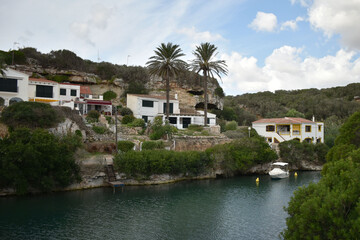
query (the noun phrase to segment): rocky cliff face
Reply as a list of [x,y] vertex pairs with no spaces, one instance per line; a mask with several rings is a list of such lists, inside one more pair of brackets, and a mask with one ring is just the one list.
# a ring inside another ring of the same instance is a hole
[[[89,85],[93,93],[94,94],[99,95],[109,90],[116,92],[118,96],[122,96],[128,85],[123,79],[119,78],[114,79],[111,84],[108,80],[101,80],[99,76],[91,73],[87,73],[74,70],[59,70],[52,68],[42,68],[41,66],[33,65],[17,65],[12,67],[31,76],[45,78],[49,76],[61,76],[69,82],[77,84]],[[185,83],[181,83],[181,84],[174,80],[173,79],[170,83],[171,93],[170,91],[170,96],[174,98],[176,93],[180,103],[180,109],[202,109],[204,104],[203,89],[199,85],[200,83],[191,86]],[[145,85],[150,94],[165,96],[166,92],[165,91],[166,88],[165,83],[161,78],[155,77],[151,77]],[[223,99],[214,94],[215,90],[218,86],[216,84],[209,82],[208,85],[208,97],[209,109],[215,108],[219,109],[223,109]]]

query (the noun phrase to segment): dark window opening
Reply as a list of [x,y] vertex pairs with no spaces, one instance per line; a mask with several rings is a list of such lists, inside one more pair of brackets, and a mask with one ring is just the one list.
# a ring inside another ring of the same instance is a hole
[[53,98],[53,88],[52,86],[48,86],[36,85],[36,97],[42,97],[49,98]]
[[183,118],[182,121],[183,119],[182,123],[183,121],[183,128],[188,128],[188,127],[191,123],[191,118]]
[[72,89],[71,92],[71,96],[76,96],[77,95],[77,91]]
[[169,123],[172,124],[177,124],[177,118],[175,117],[169,117]]
[[153,101],[146,100],[142,100],[142,106],[145,107],[153,107],[154,103]]
[[145,122],[146,124],[148,121],[148,116],[142,116],[142,118]]
[[17,79],[4,78],[0,78],[0,91],[11,92],[18,92],[18,88]]
[[207,118],[207,124],[210,124],[210,118]]
[[[169,112],[171,115],[173,112],[173,103],[170,103]],[[163,106],[163,113],[166,114],[166,103],[164,103]]]
[[305,132],[311,132],[311,126],[305,126]]
[[61,88],[60,91],[60,95],[66,95],[66,89]]
[[275,126],[273,125],[267,125],[266,127],[266,131],[269,132],[274,132],[275,130]]

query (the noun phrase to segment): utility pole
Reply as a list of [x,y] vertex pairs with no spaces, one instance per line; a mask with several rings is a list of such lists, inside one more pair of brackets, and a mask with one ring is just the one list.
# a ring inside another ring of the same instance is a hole
[[117,128],[117,106],[115,106],[115,140],[116,150],[116,154],[118,153],[118,149],[117,138],[118,140],[117,135],[118,137]]
[[14,65],[14,57],[15,45],[20,43],[16,42],[14,42],[13,44],[12,57],[12,65]]
[[125,66],[128,66],[129,58],[130,57],[132,56],[128,55],[127,58],[127,65]]

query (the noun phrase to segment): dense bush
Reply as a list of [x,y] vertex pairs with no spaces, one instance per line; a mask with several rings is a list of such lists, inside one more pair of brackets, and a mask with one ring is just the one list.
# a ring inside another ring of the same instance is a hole
[[92,128],[95,133],[99,134],[103,134],[107,132],[107,128],[103,126],[93,126]]
[[242,173],[252,166],[256,164],[260,164],[270,162],[277,159],[277,155],[269,146],[262,137],[256,136],[249,138],[244,138],[225,144],[221,145],[217,145],[213,147],[206,150],[207,156],[219,166],[225,173],[230,175],[234,173]]
[[132,151],[117,155],[114,160],[114,167],[120,172],[126,173],[128,176],[139,177],[148,177],[153,174],[185,174],[196,175],[204,172],[209,167],[211,163],[204,152],[189,151],[185,152],[179,152],[163,150],[145,150],[140,152]]
[[1,121],[11,128],[21,127],[36,128],[49,128],[54,126],[58,123],[62,121],[62,120],[58,115],[54,109],[48,104],[35,102],[19,102],[11,105],[3,110],[1,117]]
[[360,233],[360,144],[358,141],[358,137],[360,126],[359,116],[360,112],[357,112],[350,117],[340,129],[340,136],[336,139],[334,147],[329,152],[327,158],[328,162],[323,166],[322,177],[318,183],[313,183],[306,187],[299,188],[294,194],[286,209],[289,216],[286,221],[287,228],[281,235],[286,239],[301,239],[305,236],[309,236],[313,239],[357,239]]
[[75,136],[67,136],[63,138],[59,138],[42,129],[37,129],[33,131],[25,128],[19,128],[10,133],[10,136],[0,139],[0,187],[12,187],[16,189],[17,193],[22,194],[28,192],[30,188],[42,191],[49,191],[57,187],[64,187],[79,179],[79,167],[75,162],[73,154],[77,147],[81,146],[81,138]]
[[217,96],[221,98],[225,97],[225,94],[222,88],[221,87],[217,87],[214,92],[216,96]]
[[135,119],[129,124],[127,124],[131,127],[140,127],[145,128],[145,121],[142,119]]
[[151,126],[151,129],[152,131],[149,137],[150,137],[151,140],[158,140],[168,134],[170,135],[178,130],[175,128],[177,127],[171,126],[169,123],[163,124],[162,117],[160,116],[157,117],[155,117],[154,121]]
[[118,150],[122,152],[127,152],[131,150],[132,150],[135,145],[133,142],[129,141],[119,141],[118,144]]
[[238,125],[236,121],[233,121],[226,123],[225,128],[226,131],[232,130],[236,130]]
[[132,123],[135,119],[136,118],[132,115],[125,115],[122,119],[122,124],[128,124]]
[[162,141],[144,141],[142,144],[142,150],[149,150],[160,149],[164,149],[164,142]]
[[86,119],[90,122],[98,122],[100,115],[100,113],[99,112],[95,110],[90,110],[92,111],[89,111],[87,116]]
[[120,115],[124,116],[129,115],[133,115],[133,113],[131,109],[126,107],[122,107],[120,110]]
[[118,95],[114,92],[110,90],[111,91],[105,91],[107,92],[103,93],[103,99],[109,101],[116,98],[117,96]]
[[326,155],[329,149],[326,144],[320,143],[313,144],[305,142],[301,142],[294,140],[289,141],[280,142],[279,146],[280,152],[280,156],[285,162],[297,164],[303,160],[316,163],[318,164],[322,164],[326,162]]

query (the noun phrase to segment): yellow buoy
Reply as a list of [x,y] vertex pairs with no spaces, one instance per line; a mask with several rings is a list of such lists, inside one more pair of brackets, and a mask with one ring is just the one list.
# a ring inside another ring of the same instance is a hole
[[296,178],[298,176],[297,172],[295,172],[294,175]]
[[256,182],[258,183],[259,182],[259,178],[256,178]]

